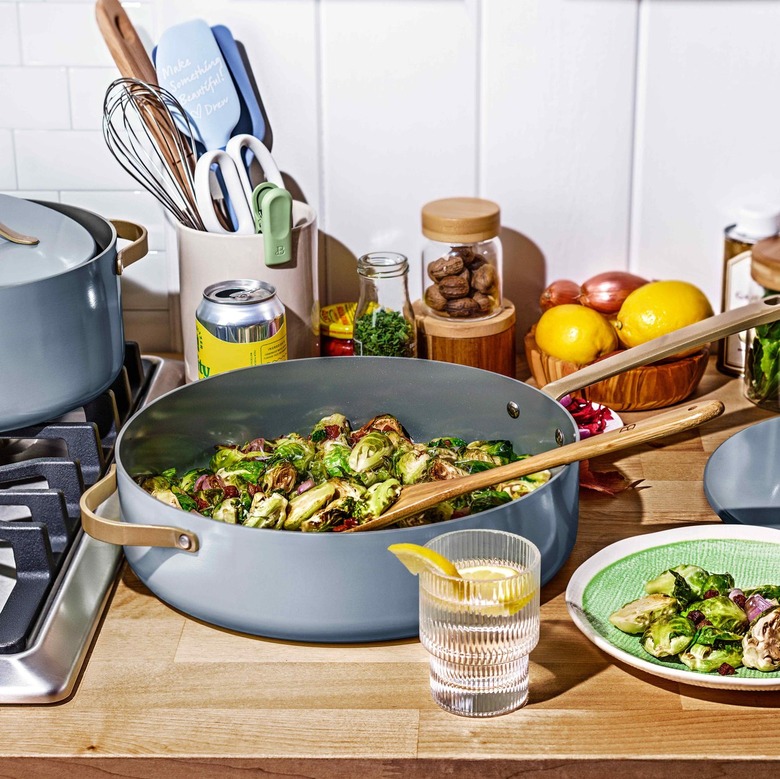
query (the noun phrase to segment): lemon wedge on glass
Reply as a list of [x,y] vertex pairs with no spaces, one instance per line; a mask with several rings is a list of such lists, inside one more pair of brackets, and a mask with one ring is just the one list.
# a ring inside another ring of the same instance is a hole
[[456,578],[461,578],[461,574],[453,563],[442,555],[427,547],[411,543],[397,543],[389,546],[388,550],[395,555],[407,568],[410,572],[416,575],[426,569],[430,569],[433,573]]
[[495,564],[477,564],[464,566],[459,569],[453,562],[428,547],[410,543],[391,544],[388,549],[415,575],[427,570],[434,574],[452,578],[450,597],[459,606],[485,615],[510,616],[518,612],[532,601],[536,593],[531,574],[509,565]]

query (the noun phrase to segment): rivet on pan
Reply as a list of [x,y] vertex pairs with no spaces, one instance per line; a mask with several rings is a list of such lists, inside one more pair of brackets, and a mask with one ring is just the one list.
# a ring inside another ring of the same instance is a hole
[[565,442],[564,433],[558,428],[556,428],[555,435],[555,440],[558,446],[562,446]]
[[513,401],[507,402],[507,412],[511,418],[516,419],[519,417],[520,413],[518,405]]
[[178,536],[178,544],[180,548],[186,550],[191,548],[191,540],[186,534],[182,534]]

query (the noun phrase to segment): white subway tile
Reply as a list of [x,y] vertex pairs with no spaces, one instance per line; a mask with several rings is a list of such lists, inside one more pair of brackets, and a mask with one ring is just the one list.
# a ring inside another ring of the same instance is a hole
[[136,190],[115,192],[97,191],[65,191],[61,193],[62,201],[90,210],[110,219],[115,218],[133,221],[145,227],[148,232],[148,241],[150,250],[163,252],[165,248],[164,225],[164,210],[155,198],[146,191]]
[[21,63],[21,56],[20,39],[17,6],[15,3],[1,2],[0,7],[0,65],[17,65]]
[[110,65],[112,60],[98,28],[93,7],[86,4],[62,3],[48,3],[19,4],[19,15],[21,34],[22,62],[26,65]]
[[70,103],[72,127],[78,130],[98,130],[102,127],[103,106],[106,90],[113,81],[119,77],[119,71],[114,67],[107,68],[69,68]]
[[146,256],[126,268],[122,275],[122,305],[125,310],[167,310],[169,305],[167,282],[167,262],[165,253],[150,251]]
[[30,131],[18,130],[14,134],[18,172],[18,187],[29,189],[88,190],[104,189],[113,190],[135,190],[139,186],[120,166],[110,153],[100,131]]
[[17,185],[16,167],[13,138],[10,130],[0,130],[0,188],[5,189],[12,190],[16,189]]
[[54,202],[60,202],[60,197],[59,192],[47,190],[6,190],[1,193],[4,194],[26,199],[47,201]]
[[67,72],[65,68],[2,67],[0,71],[0,127],[15,129],[70,129],[70,110],[68,90]]

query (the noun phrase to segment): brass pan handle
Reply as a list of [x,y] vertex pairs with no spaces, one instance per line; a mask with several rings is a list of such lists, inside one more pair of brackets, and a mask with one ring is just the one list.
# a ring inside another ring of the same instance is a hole
[[129,221],[116,219],[110,219],[111,223],[114,227],[119,238],[133,242],[117,252],[116,263],[116,275],[121,275],[124,269],[134,262],[144,257],[148,252],[148,233],[145,227]]
[[117,490],[116,465],[111,465],[106,475],[83,493],[80,503],[82,525],[86,533],[96,539],[107,543],[125,546],[141,546],[173,548],[192,553],[197,552],[199,548],[199,540],[197,535],[191,531],[170,526],[146,525],[122,522],[101,517],[95,513],[96,508]]

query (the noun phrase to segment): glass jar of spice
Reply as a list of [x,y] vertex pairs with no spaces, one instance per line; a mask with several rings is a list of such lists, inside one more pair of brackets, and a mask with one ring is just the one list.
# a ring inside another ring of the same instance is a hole
[[423,303],[426,313],[436,317],[451,319],[484,319],[497,315],[502,309],[502,245],[499,237],[500,225],[500,208],[496,203],[483,199],[462,197],[437,200],[427,203],[422,210],[422,232],[431,241],[423,250]]
[[[747,334],[745,364],[745,396],[759,407],[776,412],[780,411],[780,320],[750,329]],[[776,294],[780,291],[780,236],[758,242],[752,249],[751,276],[764,290],[764,297]]]
[[416,324],[408,292],[408,260],[404,255],[391,252],[375,252],[360,256],[357,265],[360,284],[360,290],[353,330],[354,355],[369,356],[414,357],[416,353]]

